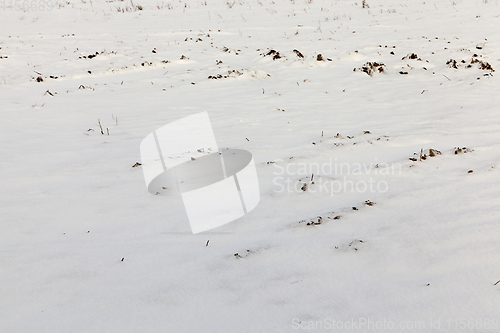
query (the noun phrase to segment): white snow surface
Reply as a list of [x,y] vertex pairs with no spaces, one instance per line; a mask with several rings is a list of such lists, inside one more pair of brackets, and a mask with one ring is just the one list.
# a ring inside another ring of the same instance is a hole
[[[55,1],[53,10],[16,10],[8,0],[0,7],[0,169],[0,332],[396,332],[500,332],[500,241],[500,86],[497,75],[500,65],[500,5],[498,0],[443,1],[375,0],[359,0],[112,1]],[[140,165],[140,141],[151,132],[167,123],[207,110],[220,148],[246,149],[254,155],[262,197],[258,206],[246,216],[216,229],[193,235],[180,197],[148,194]],[[374,191],[346,187],[338,193],[325,186],[335,181],[366,185],[370,180],[382,186]],[[363,166],[363,171],[341,174],[314,166]],[[369,75],[360,70],[366,62],[384,63],[383,71]],[[427,155],[430,148],[443,153],[420,161],[420,151]],[[284,191],[281,177],[288,178],[292,187]]]

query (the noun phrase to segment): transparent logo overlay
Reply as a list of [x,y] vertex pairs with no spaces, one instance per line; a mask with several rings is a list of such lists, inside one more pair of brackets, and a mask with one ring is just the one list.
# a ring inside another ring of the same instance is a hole
[[227,149],[219,151],[207,111],[176,120],[159,128],[144,138],[140,146],[142,167],[147,188],[150,193],[157,195],[181,195],[193,234],[215,228],[233,221],[243,216],[255,208],[260,200],[259,185],[254,161],[251,152],[239,149]]

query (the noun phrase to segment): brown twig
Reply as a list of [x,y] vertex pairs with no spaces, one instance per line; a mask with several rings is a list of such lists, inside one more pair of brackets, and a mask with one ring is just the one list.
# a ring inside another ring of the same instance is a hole
[[100,124],[100,119],[98,119],[98,123],[100,127],[101,134],[104,135],[103,129],[101,123]]

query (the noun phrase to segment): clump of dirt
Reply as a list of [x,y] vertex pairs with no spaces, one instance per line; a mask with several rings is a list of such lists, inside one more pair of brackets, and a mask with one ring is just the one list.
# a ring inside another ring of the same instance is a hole
[[281,59],[282,57],[282,55],[277,51],[273,49],[271,49],[271,50],[264,54],[263,55],[264,57],[268,56],[272,56],[273,61],[274,60]]
[[272,76],[268,73],[266,73],[262,71],[258,71],[245,69],[240,69],[242,70],[229,70],[226,72],[228,73],[223,75],[221,74],[212,75],[208,76],[208,79],[220,79],[233,78],[237,78],[243,75],[250,76],[248,77],[259,79],[265,79]]
[[[478,59],[478,55],[474,54],[471,59],[469,63],[470,64],[465,65],[465,68],[468,69],[473,67],[473,65],[478,64],[478,68],[481,70],[487,70],[491,72],[495,71],[492,66],[488,62]],[[449,67],[450,68],[458,69],[462,64],[466,64],[466,60],[462,60],[459,62],[453,59],[449,59],[446,63]]]
[[299,221],[299,224],[304,224],[308,226],[315,226],[320,225],[329,220],[337,220],[341,219],[341,215],[339,215],[334,212],[330,212],[323,215],[318,215],[317,217],[311,218],[306,219]]
[[102,53],[96,52],[95,54],[91,54],[86,56],[81,56],[78,58],[83,59],[81,58],[86,59],[91,59]]
[[402,60],[409,59],[415,59],[419,61],[422,61],[422,59],[418,57],[418,55],[414,53],[410,53],[412,54],[408,54],[402,58]]
[[208,76],[208,79],[222,79],[232,77],[237,77],[243,75],[244,73],[237,70],[230,70],[227,75],[223,75],[219,74],[213,75]]
[[293,50],[293,51],[298,57],[303,59],[304,57],[304,56],[301,52],[296,49]]
[[441,151],[439,151],[435,149],[429,149],[429,156],[432,157],[437,156],[435,155],[440,155],[442,154]]
[[322,217],[320,216],[318,216],[316,220],[312,220],[305,225],[318,225],[322,223]]
[[239,55],[239,53],[237,53],[242,51],[240,50],[238,50],[230,49],[225,46],[222,49],[223,52],[232,53],[237,54],[235,55]]
[[434,149],[431,148],[431,149],[426,150],[422,149],[421,148],[420,153],[414,153],[414,157],[408,158],[412,161],[419,161],[426,160],[428,156],[429,157],[434,157],[438,155],[442,155],[441,151]]
[[79,59],[91,59],[97,57],[98,55],[107,54],[116,54],[116,51],[104,52],[106,51],[102,51],[100,52],[96,52],[93,54],[86,55],[82,56],[79,56]]
[[458,69],[458,64],[456,60],[452,59],[451,59],[446,62],[446,63],[449,67],[450,68]]
[[[442,155],[442,152],[438,150],[434,149],[430,149],[426,150],[422,149],[421,148],[420,153],[414,153],[414,156],[409,158],[409,160],[414,161],[420,161],[425,160],[429,157],[434,157],[438,155]],[[451,154],[457,155],[466,153],[471,152],[474,150],[466,147],[456,147],[451,150]]]
[[455,147],[454,150],[454,154],[456,155],[469,152],[472,152],[473,150],[466,147],[461,147],[463,148],[457,147]]
[[[367,62],[360,68],[357,69],[365,73],[370,76],[377,72],[379,73],[383,73],[384,72],[386,68],[385,64],[377,62]],[[353,71],[357,71],[355,67]]]
[[[479,69],[484,70],[488,70],[492,72],[496,71],[492,68],[492,67],[488,62],[484,62],[480,60],[474,59],[475,61],[475,63],[479,63]],[[472,64],[472,61],[471,62]]]

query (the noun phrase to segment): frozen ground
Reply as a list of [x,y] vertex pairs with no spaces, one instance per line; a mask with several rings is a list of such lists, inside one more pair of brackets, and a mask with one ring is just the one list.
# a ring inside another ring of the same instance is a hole
[[[372,0],[362,1],[278,0],[132,2],[71,0],[54,3],[52,10],[11,8],[11,2],[2,3],[0,14],[0,147],[1,151],[0,274],[0,332],[292,332],[297,331],[500,332],[500,272],[500,98],[497,74],[500,67],[500,4],[496,1],[418,1]],[[211,231],[192,235],[180,198],[153,196],[146,191],[141,167],[131,167],[140,160],[139,144],[147,134],[166,123],[208,110],[219,146],[245,149],[254,153],[262,195],[259,206],[245,217]],[[366,62],[384,63],[371,76],[362,71]],[[352,172],[334,173],[341,163]],[[442,152],[423,160],[431,148]],[[315,165],[333,167],[314,172]],[[362,184],[380,185],[373,191]]]

